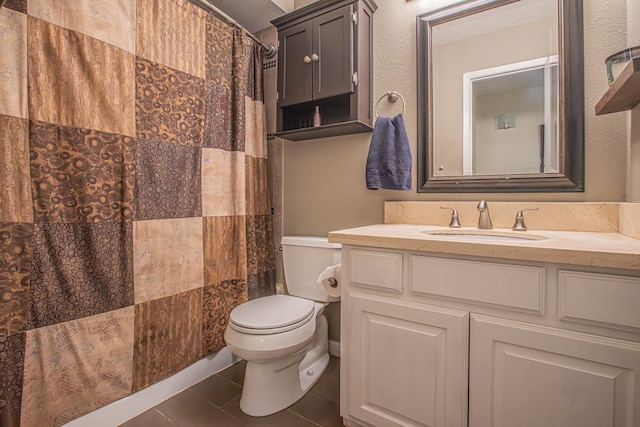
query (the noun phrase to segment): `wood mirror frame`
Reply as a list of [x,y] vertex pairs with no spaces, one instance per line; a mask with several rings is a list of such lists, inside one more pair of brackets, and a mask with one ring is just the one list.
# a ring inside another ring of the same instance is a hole
[[582,0],[558,0],[559,58],[559,163],[560,169],[558,173],[510,175],[433,176],[433,89],[430,77],[432,68],[431,47],[433,26],[522,0],[469,0],[417,16],[417,63],[418,143],[417,150],[418,192],[584,192],[584,86],[583,21]]

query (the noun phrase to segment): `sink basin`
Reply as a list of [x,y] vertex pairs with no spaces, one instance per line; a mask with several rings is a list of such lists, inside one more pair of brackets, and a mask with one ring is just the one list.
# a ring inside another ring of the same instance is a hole
[[455,230],[425,230],[420,233],[436,236],[440,236],[455,239],[481,241],[535,241],[548,239],[548,237],[524,232],[501,231],[493,230]]

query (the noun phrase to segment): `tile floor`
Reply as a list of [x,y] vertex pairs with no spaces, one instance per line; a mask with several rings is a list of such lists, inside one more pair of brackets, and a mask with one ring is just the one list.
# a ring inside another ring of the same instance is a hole
[[339,359],[332,356],[326,371],[310,391],[299,401],[287,409],[270,416],[253,418],[240,411],[239,402],[244,376],[245,363],[241,361],[206,379],[123,424],[119,427],[292,427],[342,427],[342,419],[339,414]]

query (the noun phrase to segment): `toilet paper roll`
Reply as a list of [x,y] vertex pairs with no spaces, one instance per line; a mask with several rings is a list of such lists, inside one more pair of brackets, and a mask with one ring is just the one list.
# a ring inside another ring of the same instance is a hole
[[317,279],[317,282],[322,284],[326,292],[332,297],[339,297],[341,294],[341,288],[340,284],[341,274],[341,263],[333,265],[326,268],[320,273]]

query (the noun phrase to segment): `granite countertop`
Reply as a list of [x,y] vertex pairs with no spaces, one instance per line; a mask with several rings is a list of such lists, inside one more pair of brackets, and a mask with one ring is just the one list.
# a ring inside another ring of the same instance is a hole
[[617,233],[538,230],[531,230],[524,232],[516,232],[509,229],[493,229],[493,231],[509,235],[528,234],[545,238],[541,240],[491,240],[483,241],[462,236],[430,235],[429,232],[459,230],[470,232],[479,231],[473,227],[466,227],[455,229],[440,226],[401,224],[380,224],[329,232],[329,241],[350,245],[403,250],[421,251],[444,254],[474,256],[597,267],[636,270],[640,271],[640,240]]

